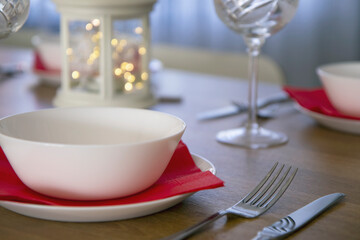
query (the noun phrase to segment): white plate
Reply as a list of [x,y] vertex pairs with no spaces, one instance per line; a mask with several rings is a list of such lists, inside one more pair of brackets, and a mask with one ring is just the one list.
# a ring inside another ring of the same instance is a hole
[[360,121],[358,120],[346,119],[328,116],[326,115],[311,111],[305,108],[304,108],[297,104],[296,106],[298,110],[306,115],[310,116],[312,118],[322,125],[329,128],[340,131],[355,134],[360,134]]
[[[56,206],[23,203],[8,201],[0,201],[1,206],[7,209],[23,215],[42,219],[58,221],[75,222],[98,222],[120,220],[127,219],[149,215],[169,208],[181,202],[193,194],[194,193],[189,193],[158,200],[133,204],[127,204],[110,206],[88,207],[78,207]],[[195,163],[203,172],[208,170],[214,174],[216,173],[214,165],[209,161],[195,154],[191,154]]]

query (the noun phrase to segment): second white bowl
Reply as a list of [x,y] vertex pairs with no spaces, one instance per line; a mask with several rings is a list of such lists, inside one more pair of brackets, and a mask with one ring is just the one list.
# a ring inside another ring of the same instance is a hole
[[342,113],[347,115],[356,117],[360,117],[360,62],[344,62],[338,63],[330,64],[322,66],[317,69],[317,73],[320,78],[328,97],[330,101],[337,110]]

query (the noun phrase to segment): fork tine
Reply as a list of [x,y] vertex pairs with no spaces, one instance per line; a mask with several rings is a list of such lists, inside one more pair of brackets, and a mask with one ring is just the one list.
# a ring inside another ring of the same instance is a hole
[[259,190],[267,181],[270,177],[276,168],[278,164],[278,162],[276,162],[269,172],[267,174],[255,188],[243,198],[240,202],[245,202],[245,203],[249,201]]
[[260,206],[264,205],[264,203],[266,203],[274,194],[279,188],[284,181],[288,174],[291,168],[291,166],[289,166],[289,167],[285,172],[281,178],[277,183],[276,185],[272,187],[271,191],[264,196],[264,198],[257,204]]
[[296,168],[292,174],[288,179],[286,183],[285,183],[277,194],[267,203],[266,204],[264,202],[261,207],[265,204],[265,208],[269,208],[276,203],[283,194],[287,189],[291,183],[295,176],[298,170],[298,168]]
[[283,163],[282,165],[278,171],[269,182],[258,194],[255,198],[255,199],[252,200],[250,204],[255,205],[268,191],[274,183],[277,180],[285,165]]

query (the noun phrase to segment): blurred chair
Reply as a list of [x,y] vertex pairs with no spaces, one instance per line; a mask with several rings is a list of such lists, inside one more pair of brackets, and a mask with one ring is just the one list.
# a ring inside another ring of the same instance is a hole
[[[160,60],[165,68],[170,68],[203,73],[207,74],[218,75],[236,78],[248,79],[248,58],[247,54],[241,53],[234,53],[215,51],[210,51],[194,48],[190,48],[158,44],[154,44],[152,47],[152,54],[153,58]],[[260,58],[259,76],[259,80],[265,82],[277,84],[281,85],[285,83],[285,79],[284,74],[280,67],[277,63],[268,57],[262,55]]]

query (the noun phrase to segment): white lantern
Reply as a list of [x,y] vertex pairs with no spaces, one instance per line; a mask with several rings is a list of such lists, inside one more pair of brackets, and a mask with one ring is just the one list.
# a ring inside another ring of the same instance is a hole
[[150,56],[150,38],[149,15],[156,0],[53,0],[61,15],[61,30],[62,68],[61,85],[54,100],[54,105],[59,107],[74,106],[113,106],[136,107],[148,107],[156,102],[151,90],[149,66]]

